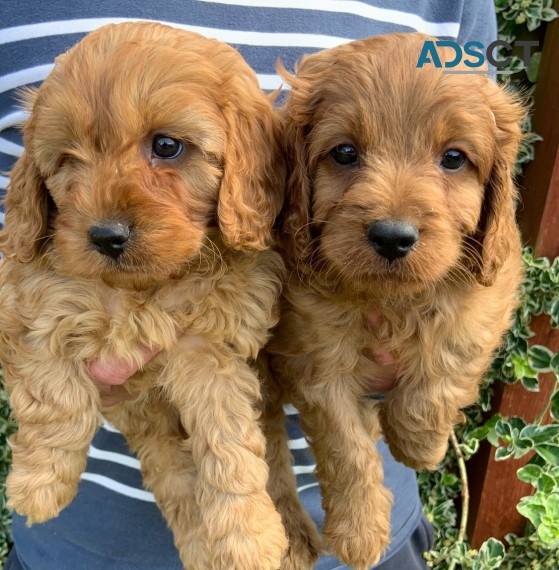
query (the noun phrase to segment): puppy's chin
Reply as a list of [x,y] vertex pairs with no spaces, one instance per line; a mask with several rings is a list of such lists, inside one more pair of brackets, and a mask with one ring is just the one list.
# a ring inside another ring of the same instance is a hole
[[164,228],[157,234],[135,231],[119,253],[110,248],[106,254],[101,251],[102,243],[94,245],[85,232],[68,231],[63,228],[55,231],[49,254],[49,263],[60,273],[76,278],[103,282],[110,287],[134,290],[143,290],[157,288],[183,277],[189,272],[198,268],[205,258],[203,253],[206,246],[206,232],[200,229],[186,228],[181,232],[177,229],[174,233]]
[[186,264],[180,269],[176,269],[172,272],[155,274],[157,273],[106,271],[98,277],[108,286],[115,289],[122,289],[140,291],[148,290],[158,288],[174,280],[180,279],[186,275],[188,271]]
[[180,255],[171,256],[168,249],[165,253],[154,251],[137,256],[130,252],[124,253],[116,259],[105,256],[89,248],[69,252],[67,248],[62,252],[55,247],[51,249],[48,262],[58,272],[75,278],[95,281],[100,280],[110,287],[132,290],[144,290],[156,288],[183,277],[191,270],[198,268],[201,257],[199,244],[192,244],[192,247],[184,248]]
[[451,247],[444,251],[440,248],[430,251],[428,247],[419,247],[403,257],[390,261],[375,252],[362,236],[356,236],[352,239],[348,239],[348,233],[341,237],[336,231],[322,236],[320,248],[322,271],[330,280],[336,275],[341,286],[346,290],[352,290],[364,295],[376,296],[380,294],[388,297],[416,295],[428,290],[447,279],[450,273],[455,272],[459,266],[460,249]]
[[348,270],[337,260],[328,260],[325,272],[331,276],[337,274],[340,285],[346,292],[351,291],[368,298],[381,296],[386,297],[405,297],[418,295],[432,287],[439,279],[429,280],[419,279],[404,267],[405,263],[398,261],[392,263],[386,267],[378,268],[381,264],[372,264],[367,268],[362,268],[358,271]]
[[97,259],[92,255],[92,262],[87,265],[78,263],[61,263],[59,259],[51,259],[51,263],[59,273],[75,278],[96,281],[101,281],[110,287],[137,291],[146,290],[162,287],[168,283],[183,278],[192,268],[192,263],[187,259],[171,265],[165,265],[157,262],[151,263],[145,262],[140,266],[127,265],[121,264],[117,261]]

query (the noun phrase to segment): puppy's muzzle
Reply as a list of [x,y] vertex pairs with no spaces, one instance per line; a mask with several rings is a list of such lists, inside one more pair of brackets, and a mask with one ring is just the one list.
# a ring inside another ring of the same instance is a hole
[[92,244],[98,252],[106,256],[116,259],[122,254],[130,238],[130,227],[123,223],[112,221],[107,221],[90,227],[89,232],[89,237]]
[[419,239],[419,232],[416,226],[409,222],[401,220],[378,220],[371,223],[367,226],[367,239],[377,253],[385,258],[390,262],[407,255],[413,248]]

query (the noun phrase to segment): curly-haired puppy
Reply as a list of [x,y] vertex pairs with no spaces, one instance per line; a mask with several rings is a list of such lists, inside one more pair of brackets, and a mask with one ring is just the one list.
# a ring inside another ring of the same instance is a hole
[[284,172],[277,146],[277,116],[239,52],[219,42],[158,24],[136,23],[105,27],[93,33],[59,59],[51,75],[28,101],[31,115],[24,128],[25,152],[15,166],[8,195],[5,228],[0,237],[4,257],[0,272],[0,354],[20,431],[12,438],[13,466],[6,485],[11,506],[33,523],[55,517],[74,497],[89,445],[100,419],[100,397],[88,373],[88,361],[115,357],[141,363],[144,348],[162,347],[163,351],[126,384],[134,398],[105,413],[124,434],[141,461],[144,478],[173,531],[182,561],[189,568],[273,570],[279,566],[286,541],[280,518],[266,490],[265,439],[258,424],[260,385],[251,363],[277,320],[276,302],[285,271],[279,254],[268,249],[272,224],[282,204]]
[[[415,68],[426,36],[401,34],[359,41],[304,58],[295,77],[288,78],[293,90],[285,106],[285,141],[292,168],[287,186],[287,207],[283,214],[284,241],[290,273],[281,320],[268,348],[278,401],[269,403],[268,420],[276,426],[269,434],[271,474],[269,488],[284,519],[291,542],[289,557],[294,568],[308,567],[318,540],[293,496],[286,453],[270,453],[280,448],[283,431],[279,404],[282,397],[300,409],[302,423],[314,451],[326,515],[323,532],[327,544],[344,563],[363,570],[378,561],[389,541],[391,497],[383,485],[383,470],[375,444],[382,431],[395,458],[416,469],[434,469],[444,456],[450,431],[461,418],[460,409],[476,401],[479,382],[511,320],[521,276],[520,239],[515,220],[515,193],[512,176],[524,111],[515,99],[485,75],[448,74],[433,65]],[[366,398],[371,382],[380,371],[372,355],[389,351],[395,356],[399,370],[395,385],[380,407]]]

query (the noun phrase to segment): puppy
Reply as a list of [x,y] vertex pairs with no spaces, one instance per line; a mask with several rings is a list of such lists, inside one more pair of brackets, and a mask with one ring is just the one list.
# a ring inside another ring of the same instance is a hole
[[190,569],[277,569],[286,543],[281,521],[266,490],[265,438],[258,424],[260,383],[251,362],[268,339],[268,331],[277,321],[277,301],[285,271],[280,255],[269,249],[272,225],[283,202],[284,168],[277,142],[277,117],[249,67],[235,50],[219,42],[154,23],[134,23],[105,27],[91,34],[58,60],[52,73],[37,92],[27,97],[31,115],[24,128],[25,152],[14,167],[8,196],[5,228],[0,237],[4,258],[0,271],[0,354],[19,431],[12,439],[13,466],[6,485],[11,506],[34,524],[55,517],[72,499],[85,466],[88,447],[101,419],[99,394],[88,374],[88,361],[113,357],[140,363],[144,348],[163,348],[162,352],[126,383],[132,399],[106,412],[106,417],[122,431],[141,460],[144,479],[172,529],[183,564]]
[[[415,469],[435,469],[445,454],[449,434],[461,417],[460,409],[475,402],[479,383],[511,320],[522,275],[519,232],[515,223],[515,192],[512,178],[524,109],[512,96],[484,75],[447,74],[433,65],[415,68],[426,35],[398,34],[359,41],[306,57],[290,81],[292,89],[284,109],[286,150],[292,167],[287,184],[287,205],[282,215],[283,238],[289,274],[281,320],[269,345],[270,391],[268,410],[270,450],[280,448],[284,437],[280,403],[290,400],[297,407],[316,460],[326,518],[322,532],[327,544],[342,562],[362,570],[377,562],[389,543],[391,496],[383,485],[383,471],[375,443],[383,433],[395,458]],[[290,538],[290,568],[309,568],[316,557],[317,535],[295,500],[286,454],[269,455],[271,474],[269,489],[280,510]],[[390,351],[398,364],[397,382],[380,406],[366,397],[381,371],[372,355]],[[443,61],[453,59],[453,53],[443,53]]]

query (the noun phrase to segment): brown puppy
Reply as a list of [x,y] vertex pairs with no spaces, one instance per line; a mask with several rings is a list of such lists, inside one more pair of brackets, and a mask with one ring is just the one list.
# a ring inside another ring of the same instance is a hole
[[[269,450],[281,448],[282,428],[280,398],[295,403],[315,454],[326,516],[323,533],[327,543],[341,561],[362,570],[378,561],[389,541],[391,496],[384,486],[382,466],[375,444],[383,432],[395,457],[415,469],[434,469],[444,456],[450,431],[461,418],[460,409],[476,401],[478,383],[511,320],[521,276],[520,242],[514,214],[515,194],[512,177],[524,110],[505,90],[483,75],[449,75],[433,66],[415,67],[426,36],[399,34],[351,43],[304,58],[295,77],[287,77],[293,88],[284,109],[287,152],[293,168],[288,183],[288,204],[283,216],[284,241],[290,274],[281,321],[269,346],[277,399],[269,404]],[[305,568],[316,556],[317,537],[293,496],[286,454],[268,453],[272,476],[268,487],[283,517],[292,547],[287,557],[292,568]],[[381,350],[393,352],[400,370],[394,387],[380,408],[365,397],[378,369],[371,355]]]
[[87,361],[115,357],[141,363],[143,347],[163,347],[162,352],[126,383],[134,399],[107,411],[107,417],[122,431],[141,460],[144,478],[172,529],[183,563],[190,569],[276,570],[287,542],[280,519],[266,491],[265,439],[258,425],[260,382],[250,363],[267,340],[269,328],[277,322],[277,300],[285,271],[280,255],[268,249],[272,224],[282,204],[284,174],[277,143],[277,119],[253,72],[235,50],[219,42],[157,24],[137,23],[105,27],[91,34],[57,61],[54,71],[28,102],[31,115],[24,129],[25,153],[15,166],[8,195],[5,228],[0,237],[4,258],[0,271],[0,355],[20,431],[12,438],[13,468],[6,484],[11,506],[33,523],[53,518],[74,498],[88,447],[100,420],[100,395],[88,375]]

